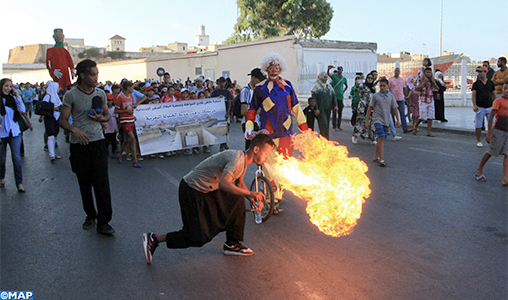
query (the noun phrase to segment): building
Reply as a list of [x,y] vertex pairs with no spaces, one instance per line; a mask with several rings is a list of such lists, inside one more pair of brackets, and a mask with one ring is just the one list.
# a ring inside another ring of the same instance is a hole
[[107,40],[109,41],[108,47],[108,51],[112,51],[110,52],[117,51],[125,51],[125,43],[126,39],[122,37],[117,34],[111,38]]
[[[248,74],[254,68],[259,67],[262,57],[271,52],[278,52],[287,61],[288,69],[281,77],[291,81],[299,96],[306,99],[317,80],[317,75],[321,72],[327,70],[328,65],[343,66],[343,75],[348,79],[348,86],[352,86],[357,72],[367,73],[376,68],[377,62],[377,43],[300,39],[293,36],[283,36],[269,39],[229,45],[216,45],[216,51],[206,51],[189,54],[173,54],[163,57],[144,58],[127,60],[99,64],[100,74],[99,80],[103,82],[109,80],[118,82],[123,78],[128,78],[134,80],[155,79],[159,80],[156,70],[161,67],[171,74],[173,79],[179,78],[184,79],[190,76],[191,80],[203,75],[206,79],[216,80],[220,76],[233,78],[242,86],[250,81]],[[45,70],[17,73],[11,75],[14,82],[28,81],[33,82],[49,80],[49,73]]]
[[205,47],[209,45],[209,36],[205,34],[205,27],[206,26],[202,25],[200,27],[200,34],[195,36],[195,46],[198,47]]

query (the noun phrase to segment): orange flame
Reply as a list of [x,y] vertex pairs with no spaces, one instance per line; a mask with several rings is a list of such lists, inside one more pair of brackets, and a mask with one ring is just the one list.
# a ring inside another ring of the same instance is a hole
[[311,222],[319,228],[323,233],[336,237],[347,235],[351,233],[362,213],[362,205],[372,192],[369,188],[370,180],[365,174],[368,169],[367,165],[357,157],[347,157],[348,151],[345,146],[341,146],[336,142],[330,141],[320,136],[315,132],[310,132],[293,136],[294,149],[302,153],[303,159],[278,155],[274,167],[274,174],[285,190],[289,190],[299,197],[308,201],[306,210],[310,217]]

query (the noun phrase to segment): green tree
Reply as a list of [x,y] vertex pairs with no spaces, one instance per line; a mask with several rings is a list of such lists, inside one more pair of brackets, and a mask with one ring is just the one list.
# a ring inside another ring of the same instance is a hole
[[235,33],[225,42],[228,44],[294,34],[299,38],[319,38],[327,33],[330,29],[330,23],[333,16],[333,10],[330,4],[324,0],[238,0],[237,3],[240,10],[240,15],[235,26]]

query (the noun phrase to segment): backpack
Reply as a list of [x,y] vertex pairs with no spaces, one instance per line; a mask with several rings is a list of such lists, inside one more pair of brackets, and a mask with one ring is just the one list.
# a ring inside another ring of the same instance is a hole
[[232,111],[234,116],[238,118],[243,118],[242,114],[241,113],[241,104],[240,95],[238,95],[234,98],[233,103]]

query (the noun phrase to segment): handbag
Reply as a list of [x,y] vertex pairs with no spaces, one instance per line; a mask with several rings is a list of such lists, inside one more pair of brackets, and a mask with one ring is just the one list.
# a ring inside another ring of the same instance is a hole
[[[41,100],[36,103],[35,104],[34,111],[36,115],[46,116],[50,117],[53,116],[54,110],[54,105],[52,102],[46,101],[48,102],[44,101]],[[52,97],[49,95],[48,95],[48,96]]]
[[23,132],[29,129],[30,127],[29,123],[27,121],[22,114],[18,113],[18,122],[21,132]]

